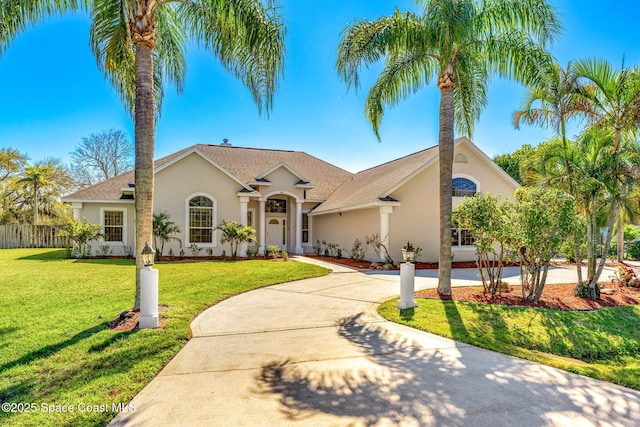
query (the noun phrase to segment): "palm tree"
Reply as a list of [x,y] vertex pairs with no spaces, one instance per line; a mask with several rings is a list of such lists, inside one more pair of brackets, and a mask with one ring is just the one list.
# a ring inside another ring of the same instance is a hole
[[540,145],[535,155],[525,161],[524,170],[526,183],[553,187],[572,193],[586,221],[587,229],[587,280],[591,298],[598,298],[597,282],[601,274],[606,257],[602,256],[598,267],[597,260],[602,211],[608,219],[604,225],[608,229],[604,252],[605,254],[609,246],[615,217],[615,203],[620,203],[620,198],[626,191],[620,189],[632,184],[637,176],[637,165],[639,161],[640,151],[637,144],[628,139],[623,140],[622,145],[623,151],[616,153],[614,146],[614,136],[611,130],[598,127],[591,127],[581,134],[575,141],[563,140],[557,136]]
[[454,124],[461,133],[472,136],[475,121],[486,104],[486,92],[490,74],[496,74],[527,83],[534,83],[539,78],[539,67],[551,61],[543,46],[555,36],[561,27],[553,9],[545,0],[492,0],[479,3],[473,0],[415,0],[423,9],[422,15],[397,11],[391,16],[382,17],[373,21],[357,21],[346,27],[338,48],[337,69],[349,86],[359,87],[361,67],[370,65],[384,58],[386,62],[384,68],[369,91],[365,104],[365,115],[379,140],[379,127],[385,107],[391,107],[429,83],[434,77],[440,91],[439,121],[440,235],[439,278],[438,292],[447,295],[451,294],[451,227]]
[[[515,128],[519,130],[521,122],[531,125],[537,125],[545,127],[552,127],[554,131],[561,139],[561,145],[554,144],[554,150],[561,150],[553,154],[563,157],[565,177],[571,174],[569,156],[569,142],[566,136],[566,126],[568,121],[579,116],[584,110],[583,103],[586,95],[573,70],[570,62],[565,70],[558,64],[554,62],[541,73],[541,77],[534,86],[527,89],[521,103],[521,109],[516,111],[513,116],[513,123]],[[575,255],[577,266],[578,284],[582,283],[582,258],[579,240],[576,235]],[[574,181],[567,181],[570,187],[566,189],[571,194],[576,194],[571,187]]]
[[[623,139],[625,135],[635,137],[638,133],[638,125],[640,121],[640,69],[636,67],[616,70],[604,59],[593,58],[577,61],[574,68],[577,77],[581,78],[587,86],[590,93],[589,102],[584,104],[584,111],[592,124],[599,126],[606,126],[614,132],[614,152],[620,152]],[[623,233],[618,233],[618,261],[623,263],[624,247]],[[623,215],[618,215],[618,229],[624,229]],[[612,206],[612,209],[620,210],[620,206]]]
[[[99,62],[127,106],[134,112],[135,152],[135,181],[136,247],[142,248],[152,237],[152,211],[153,207],[155,118],[162,100],[162,84],[165,79],[172,80],[180,91],[184,79],[186,39],[190,38],[216,56],[227,70],[242,81],[252,94],[260,112],[271,110],[273,97],[283,70],[284,52],[284,28],[273,1],[268,0],[266,5],[260,0],[166,0],[94,0],[92,14],[91,41],[93,50]],[[137,274],[135,308],[139,308],[139,271],[143,267],[141,257],[136,257]]]
[[217,226],[216,229],[222,231],[221,243],[229,243],[230,245],[232,260],[236,260],[237,256],[237,250],[240,244],[245,243],[254,242],[257,240],[255,234],[256,230],[250,226],[244,226],[234,221],[223,220],[223,223]]
[[156,251],[156,260],[161,260],[163,255],[164,245],[172,240],[177,240],[182,247],[182,240],[171,235],[181,233],[181,228],[174,222],[170,220],[170,216],[167,212],[153,213],[153,226],[154,244],[158,249],[158,240],[160,243],[159,250]]
[[50,166],[30,166],[25,169],[24,176],[18,180],[24,186],[27,191],[31,193],[33,210],[33,225],[38,225],[39,197],[41,190],[45,189],[54,185],[51,179],[52,169]]
[[24,30],[38,21],[51,16],[87,7],[88,0],[32,0],[26,1],[0,1],[0,54],[6,49],[13,40],[21,34]]

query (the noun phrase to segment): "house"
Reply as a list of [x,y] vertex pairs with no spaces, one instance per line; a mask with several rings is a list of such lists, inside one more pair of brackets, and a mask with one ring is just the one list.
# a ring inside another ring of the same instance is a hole
[[[303,152],[234,147],[226,142],[220,145],[197,144],[155,161],[154,212],[166,211],[183,231],[177,236],[185,249],[194,244],[201,248],[209,248],[215,256],[229,248],[221,243],[215,227],[224,220],[232,220],[256,228],[258,241],[257,249],[261,254],[270,245],[276,245],[290,253],[311,253],[317,241],[337,244],[344,250],[350,250],[356,238],[363,241],[365,236],[378,233],[393,258],[399,260],[402,246],[408,241],[422,249],[422,261],[437,261],[439,244],[438,168],[438,146],[433,147],[354,174]],[[134,174],[130,171],[67,196],[62,200],[73,207],[74,218],[102,224],[106,242],[118,255],[134,244]],[[481,191],[510,196],[519,185],[466,137],[455,140],[453,175],[453,196],[454,207],[464,197]],[[453,249],[455,261],[475,260],[475,250],[466,230],[453,228]],[[174,241],[170,247],[176,255],[181,247]],[[375,259],[375,254],[370,250],[366,259]]]

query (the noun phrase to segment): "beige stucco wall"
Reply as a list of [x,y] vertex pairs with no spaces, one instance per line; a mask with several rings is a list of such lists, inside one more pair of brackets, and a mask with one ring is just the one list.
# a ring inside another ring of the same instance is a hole
[[[390,195],[401,202],[401,206],[394,208],[394,212],[391,216],[390,233],[392,237],[390,244],[392,255],[399,254],[402,247],[408,240],[423,249],[420,261],[429,262],[437,262],[439,255],[439,197],[438,193],[439,171],[439,164],[437,161]],[[463,177],[471,180],[476,183],[478,192],[511,197],[516,187],[512,182],[493,167],[487,160],[464,144],[460,144],[455,151],[455,155],[461,153],[467,158],[467,163],[455,162],[453,166],[453,177]],[[454,261],[470,261],[476,259],[475,248],[471,247],[453,247]],[[453,207],[457,206],[463,198],[453,197]]]
[[125,238],[123,242],[105,242],[101,240],[92,243],[92,251],[95,253],[99,246],[105,243],[109,245],[112,251],[111,255],[116,256],[121,256],[125,255],[125,250],[124,246],[129,246],[133,249],[135,245],[134,222],[135,224],[135,210],[133,200],[127,203],[83,203],[81,217],[93,224],[103,224],[103,212],[111,210],[124,212],[125,231],[124,236]]
[[[365,236],[379,233],[380,227],[379,207],[372,208],[342,212],[341,214],[335,213],[311,217],[313,233],[312,234],[312,243],[316,245],[316,239],[322,242],[339,244],[341,249],[350,251],[356,238],[364,243]],[[373,250],[369,249],[366,259],[375,260],[376,256]],[[350,256],[345,251],[344,256]]]
[[[394,261],[401,261],[401,250],[408,240],[415,246],[422,248],[422,253],[419,261],[428,262],[437,262],[439,255],[439,165],[437,160],[389,195],[400,202],[400,206],[395,206],[389,218],[389,252]],[[380,208],[368,208],[361,210],[342,212],[342,216],[336,213],[313,217],[314,225],[314,243],[316,238],[340,244],[341,248],[350,249],[354,239],[380,232]],[[513,182],[496,170],[487,159],[462,143],[456,147],[455,154],[461,153],[466,157],[467,163],[453,163],[453,177],[466,177],[475,182],[479,192],[495,194],[511,197],[516,187]],[[453,247],[454,261],[470,261],[476,258],[475,247]],[[367,260],[375,260],[375,254],[370,249],[367,255]],[[453,201],[454,208],[463,199],[454,196]]]
[[[179,225],[182,231],[177,237],[181,239],[185,255],[190,256],[188,236],[187,208],[188,200],[198,195],[206,196],[215,202],[214,219],[214,226],[220,223],[225,219],[240,222],[240,207],[238,193],[242,186],[197,154],[193,153],[157,173],[155,177],[154,212],[166,211],[170,216],[170,220]],[[198,243],[198,247],[205,248],[200,252],[200,256],[206,256],[206,248],[213,248],[213,256],[221,255],[223,249],[229,254],[229,247],[220,243],[220,237],[218,232],[214,232],[214,238],[212,244]],[[166,256],[170,249],[177,255],[180,251],[180,245],[177,241],[165,245],[164,252]]]

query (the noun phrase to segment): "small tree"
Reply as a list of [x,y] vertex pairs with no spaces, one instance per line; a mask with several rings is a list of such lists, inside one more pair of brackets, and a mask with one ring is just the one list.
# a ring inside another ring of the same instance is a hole
[[369,236],[365,236],[365,244],[372,247],[379,260],[381,254],[384,252],[385,263],[389,264],[393,264],[393,260],[390,255],[388,249],[381,239],[379,233],[377,233]]
[[91,224],[85,218],[81,221],[73,219],[66,224],[64,229],[61,234],[69,238],[70,242],[70,256],[78,258],[88,258],[91,254],[91,242],[98,240],[104,236],[101,232],[101,224]]
[[518,255],[520,259],[522,291],[523,298],[527,301],[536,302],[540,299],[545,283],[551,259],[559,254],[560,248],[563,242],[575,233],[577,227],[581,225],[580,218],[577,213],[574,199],[562,191],[526,187],[518,189],[515,193],[516,201],[508,215],[512,218],[515,241],[518,247]]
[[[156,261],[162,260],[164,245],[170,241],[175,240],[179,242],[181,249],[182,247],[182,240],[171,235],[182,232],[180,228],[175,222],[169,220],[170,216],[167,212],[153,213],[153,227],[154,245],[156,248]],[[158,246],[158,242],[160,242],[160,246]]]
[[508,210],[508,202],[498,203],[498,197],[490,194],[477,194],[473,197],[464,199],[456,208],[453,213],[454,217],[462,227],[469,229],[473,236],[477,254],[477,264],[485,291],[495,295],[498,290],[498,285],[501,281],[505,258],[508,248],[508,244],[512,237],[511,230],[505,210]]
[[223,235],[220,240],[222,244],[226,243],[230,244],[232,260],[236,260],[237,256],[237,249],[240,244],[246,242],[257,242],[255,235],[256,230],[250,226],[244,226],[234,221],[223,220],[223,223],[217,226],[216,229],[221,231]]

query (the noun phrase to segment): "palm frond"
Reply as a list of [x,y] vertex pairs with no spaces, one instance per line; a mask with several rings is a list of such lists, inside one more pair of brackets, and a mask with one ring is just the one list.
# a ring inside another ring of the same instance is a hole
[[272,107],[274,94],[284,70],[284,40],[285,32],[282,17],[278,15],[277,10],[271,3],[264,4],[258,0],[184,0],[176,8],[180,20],[185,26],[186,32],[200,45],[218,57],[225,69],[241,80],[251,93],[260,113],[264,112],[268,114]]
[[389,58],[385,67],[370,90],[365,103],[365,117],[372,126],[378,140],[380,140],[379,127],[385,107],[391,107],[414,93],[429,82],[437,70],[437,63],[432,56],[423,54],[407,54],[405,56],[399,57],[395,55]]

